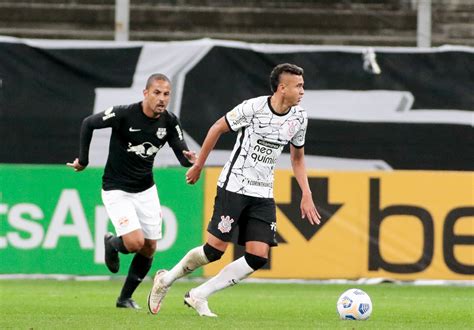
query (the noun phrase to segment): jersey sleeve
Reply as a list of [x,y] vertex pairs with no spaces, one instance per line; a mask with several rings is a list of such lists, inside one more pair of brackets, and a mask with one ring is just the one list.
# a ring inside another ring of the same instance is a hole
[[84,166],[87,166],[89,161],[88,157],[89,153],[90,144],[92,137],[94,129],[100,129],[109,127],[116,128],[119,126],[121,115],[123,111],[120,107],[110,107],[104,111],[96,114],[91,115],[85,118],[82,123],[81,128],[80,135],[79,158],[79,163]]
[[172,149],[175,155],[182,166],[187,167],[193,166],[188,160],[183,154],[183,150],[189,151],[188,147],[184,139],[183,131],[180,123],[178,118],[171,113],[170,119],[171,118],[169,127],[170,131],[168,142],[169,145]]
[[293,146],[297,148],[301,148],[304,146],[305,142],[305,138],[308,122],[308,118],[307,120],[306,112],[303,118],[303,122],[299,129],[290,141],[290,142]]
[[255,112],[254,107],[252,107],[252,103],[247,100],[238,105],[230,111],[225,114],[225,119],[230,129],[234,131],[237,131],[242,128],[250,125]]

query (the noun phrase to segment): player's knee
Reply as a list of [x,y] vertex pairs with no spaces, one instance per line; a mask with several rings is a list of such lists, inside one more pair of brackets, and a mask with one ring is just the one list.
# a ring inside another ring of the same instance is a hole
[[145,244],[144,239],[135,239],[137,240],[127,241],[129,242],[124,242],[128,251],[132,253],[135,253],[139,251],[143,248]]
[[204,253],[209,262],[212,262],[220,259],[222,256],[224,252],[217,249],[206,243],[203,247]]
[[244,257],[248,265],[255,271],[261,268],[267,263],[268,259],[255,255],[246,252]]

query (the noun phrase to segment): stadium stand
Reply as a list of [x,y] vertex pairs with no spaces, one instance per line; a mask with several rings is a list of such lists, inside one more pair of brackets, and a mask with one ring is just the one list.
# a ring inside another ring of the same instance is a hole
[[[130,40],[155,41],[199,39],[204,37],[255,42],[315,44],[402,46],[416,46],[416,0],[337,0],[276,0],[272,1],[256,0],[160,0],[130,0]],[[114,34],[115,0],[0,0],[0,35],[28,38],[113,40]],[[432,0],[432,46],[446,44],[474,46],[474,0]]]

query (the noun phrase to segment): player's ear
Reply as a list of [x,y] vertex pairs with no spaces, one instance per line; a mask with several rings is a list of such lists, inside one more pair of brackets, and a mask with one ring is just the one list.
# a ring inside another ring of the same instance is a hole
[[274,92],[274,93],[281,92],[281,83],[279,83],[276,87],[275,91]]

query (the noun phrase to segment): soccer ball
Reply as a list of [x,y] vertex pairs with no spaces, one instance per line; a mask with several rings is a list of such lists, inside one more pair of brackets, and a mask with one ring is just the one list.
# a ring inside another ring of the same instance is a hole
[[340,296],[337,302],[337,311],[339,315],[341,320],[364,320],[368,319],[372,312],[372,303],[370,297],[362,290],[353,288],[346,291]]

